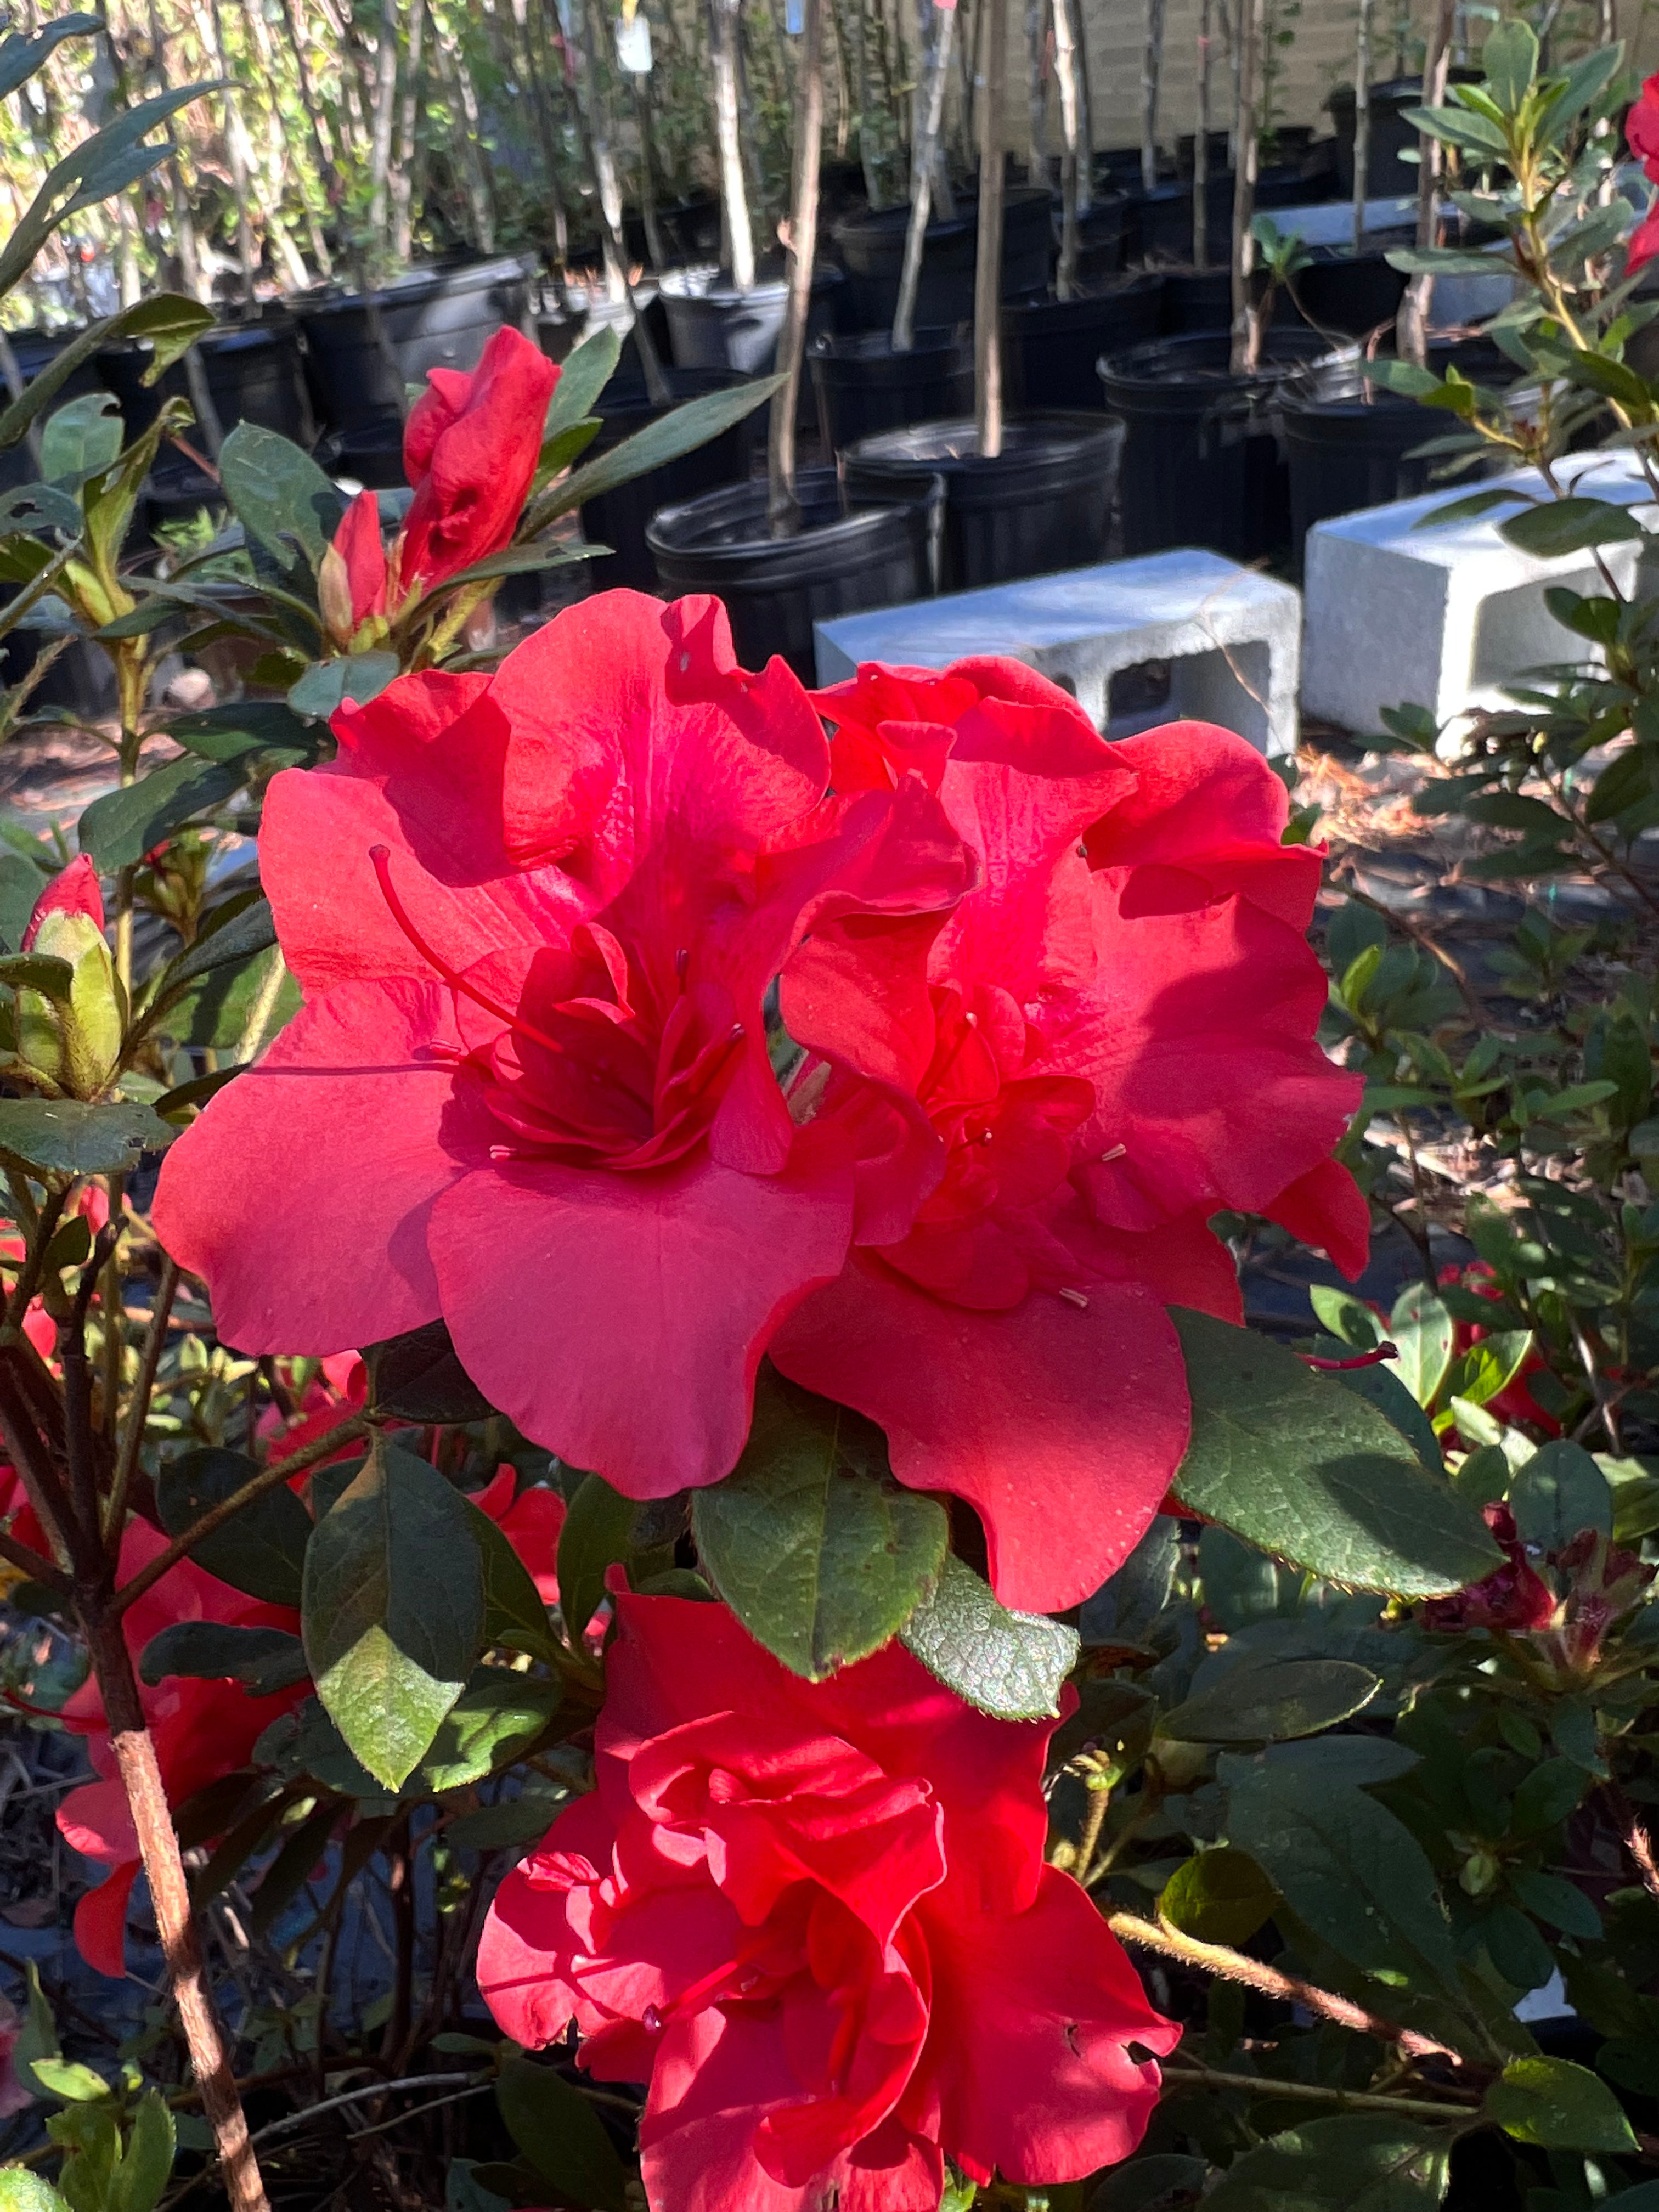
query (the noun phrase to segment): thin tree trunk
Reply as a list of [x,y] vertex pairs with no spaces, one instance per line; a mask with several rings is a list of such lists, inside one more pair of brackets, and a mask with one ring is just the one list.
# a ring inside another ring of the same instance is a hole
[[918,159],[913,165],[914,188],[891,341],[894,351],[909,351],[914,342],[914,318],[927,231],[931,215],[932,187],[955,20],[954,10],[939,10],[927,83]]
[[[603,223],[605,258],[613,288],[611,298],[628,301],[633,317],[632,336],[638,352],[651,404],[660,407],[669,404],[671,397],[665,372],[629,276],[625,245],[622,234],[620,199],[607,140],[601,156],[598,131],[607,128],[605,107],[591,54],[582,50],[585,43],[580,36],[566,43],[568,56],[573,46],[578,48],[585,84],[573,76],[567,81],[584,156],[595,185]],[[581,31],[581,19],[573,15],[573,28]],[[592,101],[591,110],[583,101],[584,89]]]
[[836,152],[837,160],[846,159],[849,140],[849,88],[845,46],[839,4],[831,4],[828,19],[828,26],[836,76]]
[[[434,15],[433,26],[439,73],[453,112],[460,117],[460,126],[454,135],[477,245],[486,253],[494,252],[495,236],[494,209],[489,181],[479,149],[479,112],[475,87],[453,39],[445,33],[441,23]],[[562,275],[566,258],[562,234],[556,237],[554,266]],[[556,207],[556,191],[550,198]]]
[[635,71],[632,75],[632,88],[640,144],[640,184],[641,211],[648,257],[653,270],[659,278],[667,263],[657,216],[649,76]]
[[1043,64],[1044,0],[1026,0],[1025,27],[1028,69],[1029,149],[1028,173],[1030,183],[1048,188],[1050,179],[1046,149],[1046,123],[1045,74]]
[[855,63],[858,104],[860,160],[866,186],[866,198],[872,211],[879,211],[885,205],[878,158],[872,157],[870,143],[871,81],[869,64],[869,32],[867,0],[854,0],[855,32]]
[[1157,128],[1162,55],[1167,0],[1146,0],[1145,25],[1141,79],[1141,173],[1144,190],[1150,194],[1158,181]]
[[1078,210],[1080,218],[1087,216],[1092,208],[1094,136],[1094,116],[1086,0],[1079,0],[1074,27],[1079,127],[1080,151],[1078,185]]
[[[325,193],[331,205],[338,204],[338,170],[325,137],[322,119],[312,81],[297,13],[296,0],[283,0],[300,93]],[[312,222],[313,243],[320,271],[325,277],[331,273],[331,263],[319,225]]]
[[1060,97],[1063,146],[1061,173],[1062,219],[1061,242],[1057,273],[1057,294],[1062,301],[1072,298],[1075,290],[1079,251],[1079,75],[1071,14],[1071,0],[1052,0],[1056,81]]
[[398,156],[391,179],[394,252],[398,260],[407,262],[412,248],[412,216],[418,155],[417,131],[422,78],[425,0],[410,0],[407,61],[398,117]]
[[937,5],[937,0],[918,0],[917,17],[919,44],[925,64],[920,71],[913,125],[913,153],[927,165],[931,201],[945,221],[955,220],[956,210],[940,128],[947,78],[942,71],[939,76],[938,115],[930,131],[927,126],[933,106],[935,59],[951,12]]
[[1212,0],[1200,0],[1197,54],[1197,101],[1193,181],[1193,265],[1197,271],[1208,269],[1208,182],[1211,121],[1211,35]]
[[1000,336],[1005,160],[1003,110],[1006,69],[1007,0],[981,0],[984,21],[984,72],[978,89],[980,113],[979,196],[975,295],[975,419],[980,454],[994,459],[1001,453],[1003,431],[1003,403]]
[[1257,167],[1256,89],[1260,44],[1265,17],[1265,0],[1238,0],[1237,37],[1239,56],[1239,94],[1237,119],[1237,148],[1231,238],[1231,366],[1234,374],[1246,374],[1257,367],[1262,332],[1251,307],[1249,278],[1254,266],[1253,220]]
[[381,19],[375,58],[370,166],[371,192],[369,225],[376,252],[384,251],[388,242],[389,171],[395,112],[398,56],[394,0],[382,0]]
[[252,314],[257,301],[256,281],[258,261],[250,219],[250,177],[252,149],[233,88],[234,81],[227,46],[220,0],[209,0],[205,17],[197,10],[198,33],[215,58],[216,72],[225,83],[222,97],[222,129],[235,205],[238,251],[245,308]]
[[1352,240],[1356,252],[1361,247],[1365,234],[1370,143],[1370,99],[1373,0],[1358,0],[1358,16],[1355,81],[1355,127],[1353,146],[1354,173],[1352,225]]
[[[1433,274],[1425,271],[1410,277],[1396,319],[1396,350],[1401,358],[1421,367],[1426,362],[1427,329],[1433,290]],[[1432,107],[1443,104],[1450,57],[1450,39],[1454,0],[1435,0],[1425,51],[1423,81],[1423,105]],[[1432,246],[1436,241],[1437,189],[1442,171],[1441,142],[1425,132],[1420,134],[1416,239],[1419,247]]]
[[789,259],[788,300],[776,358],[787,380],[772,398],[769,436],[769,526],[775,538],[798,532],[802,520],[796,494],[795,424],[814,266],[823,123],[822,20],[830,0],[804,0],[802,45],[796,84],[793,187],[788,244]]
[[[520,27],[542,153],[550,227],[549,238],[555,270],[563,274],[568,262],[568,221],[559,181],[557,146],[549,74],[543,65],[543,52],[551,46],[551,26],[543,0],[536,0],[534,15],[527,8]],[[468,115],[468,142],[476,153],[478,137],[477,97],[467,77],[465,82],[471,101]],[[564,52],[567,90],[574,86],[574,70],[568,49]],[[465,57],[458,55],[458,66],[465,75]],[[493,240],[493,214],[490,227]]]
[[730,260],[734,283],[739,291],[750,291],[755,282],[754,244],[739,139],[737,33],[737,0],[710,0],[713,12],[711,45],[716,134],[722,199],[728,228]]

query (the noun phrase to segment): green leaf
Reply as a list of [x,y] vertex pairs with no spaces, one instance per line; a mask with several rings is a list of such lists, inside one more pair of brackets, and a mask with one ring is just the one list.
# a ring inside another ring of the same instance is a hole
[[71,2212],[64,2199],[40,2177],[20,2167],[0,2168],[0,2212]]
[[223,494],[248,535],[286,573],[297,568],[296,550],[314,574],[344,514],[344,499],[323,471],[301,447],[274,432],[244,419],[225,439],[219,461]]
[[522,2057],[507,2059],[497,2080],[496,2096],[501,2115],[515,2144],[559,2196],[596,2212],[627,2212],[626,2177],[623,2163],[591,2102],[551,2069]]
[[1571,496],[1534,507],[1499,524],[1499,533],[1514,547],[1536,558],[1559,557],[1595,546],[1611,543],[1641,540],[1644,533],[1631,510],[1621,505],[1587,497]]
[[1198,1851],[1171,1875],[1158,1899],[1157,1916],[1196,1940],[1237,1948],[1248,1942],[1268,1920],[1279,1901],[1277,1891],[1263,1870],[1248,1853],[1226,1844]]
[[1369,1402],[1315,1376],[1295,1355],[1258,1334],[1182,1308],[1170,1310],[1181,1336],[1193,1405],[1193,1437],[1173,1486],[1184,1505],[1275,1555],[1337,1582],[1407,1597],[1445,1594],[1492,1571],[1502,1558],[1479,1516],[1449,1486],[1431,1477],[1401,1437]]
[[1560,1756],[1546,1759],[1524,1776],[1514,1792],[1510,1827],[1516,1836],[1539,1836],[1559,1826],[1575,1809],[1591,1784],[1592,1778],[1580,1763]]
[[566,432],[586,422],[621,358],[622,337],[614,326],[607,324],[585,335],[564,360],[545,417],[543,434],[543,451]]
[[[1314,2120],[1271,2138],[1236,2160],[1205,2200],[1205,2212],[1431,2212],[1441,2204],[1449,2185],[1452,2129],[1433,2131],[1421,2124],[1386,2115],[1354,2113]],[[1274,2085],[1264,2079],[1261,2094],[1271,2096]]]
[[177,2142],[173,2117],[160,2090],[147,2089],[131,2120],[125,2151],[107,2187],[101,2212],[154,2212],[170,2179]]
[[[283,1484],[260,1495],[193,1547],[192,1555],[200,1565],[238,1589],[268,1602],[293,1607],[300,1604],[303,1564],[313,1524],[304,1504]],[[180,1536],[209,1510],[220,1504],[250,1482],[260,1470],[243,1455],[218,1447],[189,1451],[163,1463],[156,1480],[157,1510],[164,1528],[170,1536]]]
[[0,100],[8,96],[41,67],[49,54],[66,38],[96,33],[104,28],[103,18],[93,14],[70,13],[53,19],[32,35],[14,34],[0,41]]
[[476,1784],[527,1756],[556,1719],[562,1698],[559,1681],[497,1666],[476,1668],[461,1695],[440,1725],[430,1747],[416,1770],[422,1792],[434,1795]]
[[1005,1609],[977,1574],[953,1554],[946,1554],[935,1588],[918,1603],[898,1632],[904,1645],[933,1674],[975,1709],[1008,1721],[1056,1716],[1060,1689],[1077,1658],[1081,1644],[1076,1630],[1045,1616]]
[[1515,116],[1537,75],[1540,49],[1536,34],[1524,21],[1513,19],[1498,24],[1489,34],[1481,51],[1480,63],[1498,106],[1508,115]]
[[577,1644],[605,1596],[605,1575],[612,1565],[625,1565],[633,1576],[668,1564],[672,1553],[659,1547],[641,1547],[635,1532],[642,1510],[636,1502],[622,1497],[597,1475],[584,1476],[571,1499],[559,1540],[556,1562],[561,1613],[568,1638]]
[[1572,1882],[1562,1877],[1531,1869],[1511,1867],[1508,1871],[1509,1885],[1522,1905],[1531,1914],[1582,1942],[1599,1942],[1602,1934],[1601,1917],[1593,1901]]
[[[1175,2212],[1175,2208],[1195,2204],[1209,2173],[1207,2160],[1181,2154],[1158,2153],[1139,2156],[1109,2172],[1088,2199],[1087,2212]],[[963,2212],[963,2208],[946,2203],[940,2212]]]
[[146,1106],[134,1102],[89,1103],[74,1100],[0,1099],[0,1152],[46,1173],[71,1176],[132,1172],[146,1150],[163,1150],[178,1133]]
[[31,483],[17,487],[0,495],[0,539],[21,533],[38,537],[51,530],[60,532],[67,538],[79,538],[83,520],[78,501],[64,489],[44,483]]
[[120,338],[149,339],[156,349],[152,371],[164,371],[214,319],[211,311],[193,300],[164,293],[131,305],[114,316],[93,323],[60,349],[0,415],[0,451],[21,441],[28,426],[82,366],[102,348]]
[[1547,2149],[1619,2154],[1634,2151],[1637,2142],[1626,2115],[1612,2090],[1594,2072],[1561,2058],[1531,2056],[1512,2061],[1486,2091],[1483,2106],[1484,2115],[1518,2142]]
[[1611,1538],[1613,1526],[1613,1499],[1607,1478],[1590,1454],[1569,1440],[1548,1441],[1511,1477],[1510,1502],[1521,1541],[1547,1553],[1558,1550],[1582,1529]]
[[494,1410],[463,1369],[446,1325],[441,1319],[406,1334],[366,1346],[362,1353],[368,1375],[370,1406],[380,1414],[425,1425],[458,1425],[487,1419]]
[[1618,75],[1624,61],[1624,42],[1618,40],[1592,50],[1567,69],[1562,88],[1547,111],[1540,137],[1541,146],[1559,145],[1575,118],[1596,101]]
[[480,1558],[484,1597],[483,1647],[501,1646],[551,1658],[557,1644],[533,1577],[502,1528],[468,1498],[468,1521]]
[[49,2094],[66,2103],[97,2102],[112,2094],[109,2082],[86,2064],[54,2057],[35,2060],[33,2068],[34,2079]]
[[328,720],[348,699],[362,705],[378,696],[400,673],[397,654],[381,651],[370,651],[313,662],[288,692],[288,702],[295,713]]
[[318,734],[286,704],[276,702],[245,701],[173,717],[166,723],[167,735],[191,752],[211,761],[231,762],[260,751],[280,750],[314,756],[318,750]]
[[304,1654],[299,1638],[276,1628],[225,1625],[204,1619],[172,1623],[148,1642],[140,1658],[140,1680],[152,1686],[172,1676],[237,1680],[254,1696],[270,1695],[307,1679]]
[[1154,1518],[1128,1558],[1082,1607],[1079,1625],[1085,1644],[1145,1645],[1168,1601],[1181,1547],[1179,1525],[1169,1516],[1158,1514]]
[[1424,1285],[1413,1283],[1400,1293],[1393,1308],[1387,1334],[1398,1348],[1397,1376],[1421,1407],[1431,1407],[1451,1364],[1455,1334],[1453,1320],[1437,1292]]
[[246,763],[204,762],[188,754],[143,774],[136,783],[108,793],[88,805],[80,818],[78,844],[102,871],[110,872],[133,866],[193,817],[221,804],[243,786],[248,775]]
[[121,452],[125,426],[113,395],[103,392],[81,396],[54,413],[46,423],[41,440],[41,474],[49,485],[75,484],[112,466]]
[[319,1697],[350,1749],[378,1781],[396,1790],[427,1753],[480,1655],[484,1620],[483,1569],[463,1496],[428,1462],[387,1442],[378,1431],[367,1462],[313,1531],[305,1559],[301,1634]]
[[568,1794],[540,1784],[534,1788],[526,1787],[517,1797],[501,1800],[448,1822],[445,1830],[445,1839],[457,1847],[483,1851],[521,1847],[541,1839],[569,1799]]
[[695,1493],[692,1528],[702,1563],[714,1589],[753,1637],[795,1673],[817,1680],[876,1650],[893,1635],[938,1582],[947,1550],[948,1519],[942,1504],[898,1486],[889,1471],[886,1441],[878,1427],[859,1414],[789,1383],[768,1365],[757,1379],[750,1437],[733,1473],[722,1483]]
[[239,895],[206,916],[193,942],[167,965],[147,995],[141,1027],[147,1029],[201,978],[225,969],[238,967],[270,951],[277,940],[270,903],[255,889]]
[[1653,794],[1651,757],[1645,748],[1635,746],[1614,757],[1598,775],[1584,809],[1585,819],[1593,824],[1614,818],[1626,808],[1644,801]]
[[1337,1659],[1283,1660],[1250,1657],[1240,1660],[1164,1716],[1158,1730],[1163,1737],[1197,1743],[1237,1744],[1285,1741],[1315,1735],[1363,1710],[1381,1686],[1380,1677],[1359,1664]]
[[678,407],[538,495],[528,508],[520,527],[520,540],[536,535],[557,516],[662,466],[717,437],[769,401],[785,380],[774,375],[697,398]]
[[1338,1370],[1329,1376],[1335,1384],[1369,1401],[1413,1449],[1421,1466],[1437,1485],[1446,1480],[1444,1455],[1428,1414],[1386,1363],[1366,1368]]
[[1383,1340],[1385,1332],[1375,1312],[1351,1292],[1332,1286],[1315,1284],[1309,1288],[1310,1301],[1317,1317],[1332,1337],[1354,1351],[1370,1352]]
[[1338,1954],[1369,1972],[1406,1976],[1414,1985],[1437,1990],[1455,1986],[1455,1959],[1432,1867],[1411,1831],[1391,1812],[1364,1794],[1359,1780],[1382,1778],[1374,1762],[1378,1753],[1411,1756],[1395,1742],[1358,1738],[1328,1738],[1276,1747],[1254,1758],[1224,1753],[1218,1772],[1230,1796],[1223,1827],[1226,1839],[1249,1852],[1274,1882],[1288,1907]]
[[1412,527],[1420,529],[1462,522],[1482,517],[1497,507],[1514,504],[1517,500],[1524,500],[1527,495],[1508,489],[1485,489],[1468,495],[1422,515]]
[[72,997],[75,971],[70,963],[56,957],[32,953],[0,957],[0,983],[13,988],[36,991],[62,1004],[68,1004]]
[[1547,838],[1559,840],[1570,826],[1559,811],[1545,802],[1515,792],[1501,791],[1466,800],[1460,811],[1466,818],[1485,825],[1539,834]]

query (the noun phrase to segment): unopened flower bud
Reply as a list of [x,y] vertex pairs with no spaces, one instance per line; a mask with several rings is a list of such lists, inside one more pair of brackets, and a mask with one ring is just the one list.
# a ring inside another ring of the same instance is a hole
[[348,645],[354,632],[351,587],[345,561],[337,545],[331,544],[325,548],[318,572],[319,606],[324,626],[331,641],[343,647]]
[[58,1089],[76,1098],[94,1098],[106,1088],[118,1066],[126,1020],[125,1000],[102,928],[102,902],[95,871],[84,854],[59,874],[38,902],[22,942],[27,951],[65,963],[71,973],[67,999],[25,987],[17,990],[17,1047],[20,1059]]

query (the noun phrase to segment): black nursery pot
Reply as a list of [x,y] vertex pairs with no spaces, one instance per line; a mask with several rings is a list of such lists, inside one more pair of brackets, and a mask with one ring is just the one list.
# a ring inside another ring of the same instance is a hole
[[1230,338],[1224,331],[1159,339],[1103,361],[1099,372],[1108,404],[1123,416],[1127,426],[1121,501],[1124,550],[1132,556],[1182,546],[1204,547],[1240,561],[1285,560],[1292,546],[1289,483],[1283,450],[1281,402],[1287,390],[1309,382],[1316,362],[1329,358],[1329,347],[1310,333],[1273,330],[1268,333],[1265,360],[1255,374],[1236,377],[1229,368]]
[[[1194,188],[1191,179],[1160,181],[1151,193],[1139,192],[1135,203],[1139,253],[1146,264],[1191,264],[1194,249]],[[1211,265],[1225,270],[1231,260],[1234,179],[1231,173],[1211,173],[1206,181],[1206,257]]]
[[671,593],[711,592],[726,603],[738,659],[748,667],[761,667],[771,654],[780,653],[805,682],[815,681],[813,624],[838,616],[915,599],[927,590],[929,505],[915,501],[845,513],[833,470],[801,471],[797,489],[805,527],[794,538],[772,538],[766,522],[768,489],[764,480],[733,485],[656,514],[647,536],[661,586]]
[[[1077,276],[1079,283],[1093,284],[1118,273],[1124,266],[1136,234],[1133,218],[1133,204],[1128,191],[1109,190],[1095,195],[1086,213],[1079,215]],[[1053,223],[1057,252],[1061,239],[1064,212],[1056,203]]]
[[1357,362],[1343,362],[1317,371],[1304,386],[1284,391],[1280,408],[1287,458],[1293,544],[1298,571],[1306,533],[1316,524],[1333,517],[1415,495],[1427,489],[1431,459],[1413,459],[1407,456],[1437,434],[1437,417],[1416,402],[1365,380]]
[[1350,248],[1315,247],[1312,262],[1292,278],[1296,305],[1310,327],[1358,339],[1395,319],[1408,278],[1388,264],[1383,245],[1355,252]]
[[807,349],[821,441],[825,453],[838,453],[858,440],[882,432],[962,412],[973,405],[974,388],[972,338],[963,331],[918,330],[910,350],[895,353],[888,331],[822,335]]
[[[623,587],[652,592],[657,586],[657,568],[647,544],[647,527],[657,509],[681,503],[748,475],[766,429],[763,410],[684,455],[583,505],[580,513],[585,538],[614,550],[584,565],[592,590]],[[674,407],[714,391],[727,389],[745,380],[726,370],[666,369],[670,394],[667,405],[653,406],[641,388],[606,389],[594,408],[604,426],[582,458],[591,461],[672,411]]]
[[[851,327],[866,330],[890,328],[896,306],[910,210],[902,206],[853,216],[835,227],[835,246],[848,275]],[[947,327],[972,318],[977,233],[977,201],[964,198],[953,221],[931,221],[925,234],[915,313],[917,326]],[[1006,301],[1046,290],[1054,249],[1049,192],[1039,186],[1008,189],[1005,198],[1001,297]]]
[[[661,292],[675,367],[685,369],[730,371],[744,376],[772,373],[787,304],[788,287],[785,277],[763,277],[746,292],[738,290],[726,276],[712,266],[669,271],[662,281]],[[840,327],[842,302],[847,280],[839,268],[821,264],[814,269],[807,325],[808,341]]]
[[355,430],[380,416],[400,412],[403,386],[420,385],[431,368],[473,368],[492,333],[506,323],[526,328],[531,308],[525,262],[514,255],[489,260],[411,271],[392,281],[375,296],[392,361],[388,364],[374,336],[368,302],[361,296],[319,292],[295,303],[306,340],[307,374],[318,422],[328,430]]
[[1105,559],[1124,435],[1123,424],[1108,416],[1054,412],[1014,418],[1005,424],[1002,453],[994,459],[981,455],[973,419],[938,422],[861,441],[841,458],[847,496],[853,504],[921,500],[935,477],[943,479],[945,501],[939,587],[950,592],[1090,564]]
[[538,315],[534,322],[538,343],[547,357],[562,362],[577,342],[569,333],[572,323],[580,322],[580,337],[588,337],[606,327],[615,327],[623,337],[617,364],[605,391],[613,395],[626,389],[643,401],[645,388],[644,366],[634,330],[635,307],[647,328],[659,362],[666,366],[672,358],[667,315],[654,281],[634,285],[632,300],[611,301],[602,286],[585,294],[579,289],[567,296],[562,313]]
[[1042,409],[1097,410],[1104,405],[1096,368],[1101,357],[1158,335],[1164,277],[1162,271],[1147,271],[1064,301],[1051,300],[1004,307],[1001,319],[1003,371],[1010,404],[1020,411]]
[[[76,328],[56,331],[22,329],[9,334],[19,373],[25,387],[39,376],[80,333]],[[0,453],[0,494],[38,481],[40,472],[28,441],[24,438]],[[72,400],[94,394],[105,389],[90,359],[73,371],[45,410],[45,419]],[[9,404],[9,394],[0,388],[0,408]]]
[[[243,325],[225,325],[206,331],[197,343],[210,396],[222,430],[228,433],[240,422],[249,421],[298,443],[307,442],[307,425],[299,343],[294,326],[285,315]],[[129,441],[153,422],[167,397],[191,398],[185,363],[175,362],[153,386],[143,382],[154,358],[154,347],[147,341],[130,341],[101,349],[96,357],[98,374],[119,404]]]

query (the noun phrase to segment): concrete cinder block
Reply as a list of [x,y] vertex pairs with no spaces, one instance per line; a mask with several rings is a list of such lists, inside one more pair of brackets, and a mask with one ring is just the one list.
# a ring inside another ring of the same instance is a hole
[[[1539,560],[1512,548],[1499,534],[1498,522],[1521,510],[1518,503],[1462,523],[1419,528],[1419,520],[1474,489],[1514,489],[1541,496],[1547,489],[1536,471],[1524,471],[1483,483],[1465,483],[1319,524],[1307,534],[1304,561],[1305,631],[1302,698],[1304,713],[1361,735],[1382,729],[1381,709],[1405,702],[1426,707],[1442,724],[1474,709],[1503,707],[1505,686],[1544,664],[1597,659],[1595,649],[1554,622],[1544,596],[1554,586],[1590,593],[1604,587],[1589,551]],[[1645,510],[1643,520],[1656,520],[1650,487],[1632,456],[1624,452],[1569,457],[1556,471],[1564,487]],[[1601,554],[1621,591],[1631,587],[1641,548],[1632,541],[1604,546]]]
[[[1025,662],[1072,692],[1098,727],[1115,737],[1174,718],[1201,719],[1236,730],[1267,755],[1294,748],[1301,611],[1296,591],[1206,550],[1176,550],[836,618],[815,626],[816,665],[820,684],[842,681],[864,661],[937,668],[969,655],[1001,654]],[[1149,712],[1111,714],[1111,680],[1123,672],[1156,663],[1170,664],[1169,702]]]

